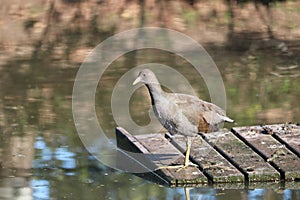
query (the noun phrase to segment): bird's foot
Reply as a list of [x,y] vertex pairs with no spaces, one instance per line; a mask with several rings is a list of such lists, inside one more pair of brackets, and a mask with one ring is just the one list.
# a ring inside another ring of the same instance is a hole
[[198,165],[189,162],[188,164],[180,165],[175,165],[165,166],[161,166],[157,168],[156,169],[156,170],[165,169],[177,169],[176,172],[178,172],[184,169],[185,169],[190,166],[193,167],[198,167]]
[[193,167],[197,167],[199,166],[193,163],[189,162],[183,165],[181,166],[183,167],[180,167],[175,171],[178,172],[182,170],[185,169],[190,166]]
[[184,167],[184,165],[171,165],[167,166],[160,166],[156,168],[156,170],[167,169],[178,169]]

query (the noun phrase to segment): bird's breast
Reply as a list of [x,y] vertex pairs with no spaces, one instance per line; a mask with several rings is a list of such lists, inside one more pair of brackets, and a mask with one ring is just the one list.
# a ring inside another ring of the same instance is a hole
[[189,136],[193,136],[198,133],[198,129],[197,126],[193,125],[185,115],[182,109],[177,106],[176,104],[171,101],[167,101],[166,99],[161,99],[153,105],[153,109],[156,116],[162,125],[172,134],[179,134]]

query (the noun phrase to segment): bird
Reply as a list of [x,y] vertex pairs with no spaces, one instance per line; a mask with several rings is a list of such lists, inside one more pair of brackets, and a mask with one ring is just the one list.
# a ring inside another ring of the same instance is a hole
[[186,137],[186,147],[184,164],[175,166],[166,166],[166,168],[179,168],[179,170],[186,168],[189,166],[194,166],[194,164],[189,162],[189,157],[191,148],[192,140],[195,136],[199,135],[199,132],[206,133],[217,131],[220,129],[220,125],[224,122],[233,122],[235,121],[228,117],[223,109],[212,103],[202,100],[195,96],[186,94],[165,92],[162,88],[155,74],[151,70],[146,68],[141,70],[133,83],[134,86],[139,83],[143,83],[147,87],[151,100],[152,107],[155,115],[164,128],[172,135],[182,135]]

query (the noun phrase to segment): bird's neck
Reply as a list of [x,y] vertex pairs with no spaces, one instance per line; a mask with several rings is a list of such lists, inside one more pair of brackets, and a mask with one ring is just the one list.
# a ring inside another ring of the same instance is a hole
[[154,104],[157,100],[157,99],[159,96],[163,96],[164,94],[164,92],[161,87],[159,83],[154,83],[150,84],[146,84],[147,89],[148,88],[151,98],[151,102],[153,106]]

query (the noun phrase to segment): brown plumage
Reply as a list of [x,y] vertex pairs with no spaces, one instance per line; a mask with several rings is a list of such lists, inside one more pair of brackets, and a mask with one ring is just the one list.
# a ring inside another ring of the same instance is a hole
[[190,137],[196,136],[198,132],[202,132],[206,133],[218,130],[220,125],[224,122],[233,122],[233,120],[226,116],[225,111],[219,107],[211,103],[202,100],[197,97],[191,95],[175,93],[168,93],[163,91],[158,80],[155,75],[151,70],[147,69],[142,69],[133,84],[140,82],[144,83],[148,89],[151,99],[152,106],[155,114],[158,119],[163,126],[172,134],[178,134],[186,136],[188,138],[187,143],[187,150],[185,163],[184,167],[188,166],[188,158],[190,149],[191,141]]

